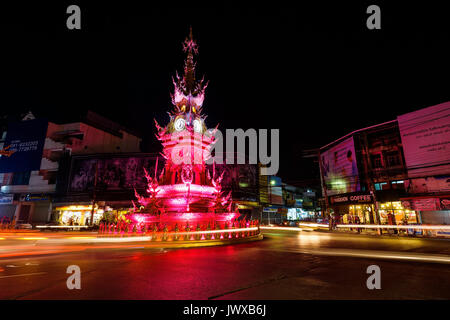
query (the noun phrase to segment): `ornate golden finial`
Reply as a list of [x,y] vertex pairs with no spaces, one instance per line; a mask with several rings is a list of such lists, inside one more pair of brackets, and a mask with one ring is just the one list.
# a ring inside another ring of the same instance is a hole
[[185,40],[183,44],[183,51],[191,54],[193,53],[198,54],[198,47],[194,39],[193,38],[192,27],[190,27],[190,30],[189,35]]

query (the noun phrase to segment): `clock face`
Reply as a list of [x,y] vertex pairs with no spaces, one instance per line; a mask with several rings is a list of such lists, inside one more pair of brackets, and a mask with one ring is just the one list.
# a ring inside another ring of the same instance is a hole
[[183,118],[179,118],[175,120],[174,127],[176,131],[182,131],[185,127],[185,120]]
[[193,122],[194,130],[195,132],[200,133],[201,133],[203,128],[202,129],[202,124],[201,120],[197,119],[196,118]]

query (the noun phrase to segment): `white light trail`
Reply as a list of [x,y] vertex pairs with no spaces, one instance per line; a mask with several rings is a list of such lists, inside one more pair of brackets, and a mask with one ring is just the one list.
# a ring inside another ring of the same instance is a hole
[[296,227],[276,227],[264,226],[259,227],[262,229],[271,230],[287,230],[296,231],[300,231],[303,229]]
[[73,229],[80,228],[88,228],[89,226],[61,226],[57,225],[59,226],[51,225],[53,226],[36,226],[36,228],[67,228],[65,229],[71,228],[75,228]]
[[0,279],[6,278],[19,277],[27,276],[38,275],[47,274],[47,272],[40,272],[38,273],[32,273],[24,274],[12,275],[4,276],[0,276]]
[[[88,243],[127,242],[136,242],[151,241],[153,237],[151,236],[137,236],[129,235],[131,236],[116,234],[115,237],[112,233],[111,236],[105,235],[107,236],[94,237],[90,236],[82,237],[83,236],[76,237],[45,239],[38,241],[40,243]],[[191,235],[193,236],[197,235],[216,234],[222,233],[225,234],[254,231],[258,231],[258,227],[251,227],[249,228],[226,229],[216,230],[197,231],[183,232],[170,232],[166,234],[167,237]],[[165,233],[161,232],[158,232],[156,238],[160,237]],[[197,240],[200,241],[206,241],[204,240]]]
[[335,226],[338,228],[363,228],[376,229],[380,228],[385,229],[409,229],[430,230],[450,230],[450,226],[448,225],[380,225],[360,224],[339,224]]
[[348,249],[326,249],[322,248],[319,250],[296,250],[296,252],[307,254],[319,255],[334,256],[341,256],[363,258],[367,258],[397,260],[404,260],[424,262],[445,263],[450,263],[450,256],[441,255],[433,254],[428,254],[408,252],[409,253],[397,252],[368,250]]

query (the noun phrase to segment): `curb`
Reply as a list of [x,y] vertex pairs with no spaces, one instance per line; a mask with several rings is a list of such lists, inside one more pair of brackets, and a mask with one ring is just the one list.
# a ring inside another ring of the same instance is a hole
[[[130,243],[134,242],[139,243],[144,243],[148,246],[154,245],[157,247],[178,247],[182,248],[191,247],[214,246],[221,245],[225,245],[255,241],[264,239],[262,233],[260,234],[243,238],[237,238],[217,240],[171,240],[167,241],[159,240],[143,240],[138,236],[127,236],[105,237],[99,237],[96,239],[103,239],[106,243],[110,238],[112,243],[117,239],[122,239],[121,243]],[[128,237],[129,241],[126,241]]]

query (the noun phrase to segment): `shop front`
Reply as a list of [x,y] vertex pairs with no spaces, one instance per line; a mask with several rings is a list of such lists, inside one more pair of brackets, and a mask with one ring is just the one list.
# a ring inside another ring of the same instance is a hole
[[379,207],[380,223],[383,224],[398,225],[417,224],[419,223],[417,211],[412,209],[408,203],[400,201],[392,201],[388,202],[379,202]]
[[402,206],[410,210],[414,210],[417,215],[417,223],[429,225],[446,225],[450,224],[450,196],[442,196],[440,197],[415,197],[405,198],[401,199]]
[[15,212],[14,216],[17,223],[29,224],[36,224],[48,222],[52,209],[51,194],[17,194],[18,200],[19,201],[15,201],[16,205]]
[[16,206],[14,203],[14,195],[12,194],[6,194],[0,193],[0,224],[2,223],[1,221],[12,221],[14,217]]
[[[68,202],[64,202],[54,203],[53,208],[52,221],[62,225],[91,225],[92,205],[92,201],[70,201]],[[132,209],[131,201],[112,201],[108,202],[104,201],[97,201],[94,205],[94,211],[93,224],[98,226],[101,221],[116,222],[119,220],[124,218]]]
[[374,224],[378,221],[374,206],[372,194],[367,193],[348,193],[332,196],[329,198],[330,202],[330,206],[333,211],[334,216],[338,223],[349,224],[357,223],[366,224]]
[[266,224],[279,224],[287,220],[288,208],[280,206],[276,206],[272,205],[273,206],[264,207],[261,213],[261,221]]
[[[90,225],[90,221],[92,212],[92,204],[84,203],[79,204],[73,204],[62,206],[54,206],[54,221],[59,223],[61,225]],[[98,225],[100,221],[103,217],[105,212],[104,209],[100,209],[96,204],[94,207],[94,219],[93,221],[95,225]]]
[[288,208],[287,216],[287,220],[292,221],[312,221],[316,219],[321,215],[317,213],[318,212],[305,210],[302,208]]

